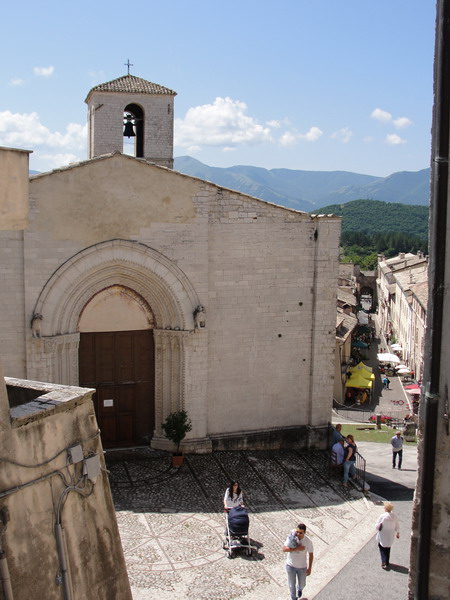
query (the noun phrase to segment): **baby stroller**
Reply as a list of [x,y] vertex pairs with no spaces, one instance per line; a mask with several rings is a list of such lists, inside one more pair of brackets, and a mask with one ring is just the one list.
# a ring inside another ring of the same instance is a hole
[[247,508],[241,506],[237,506],[226,512],[226,538],[224,542],[223,547],[227,554],[228,558],[233,558],[234,551],[244,549],[247,556],[251,556],[252,552],[252,546],[251,546],[248,532],[249,528],[249,520]]

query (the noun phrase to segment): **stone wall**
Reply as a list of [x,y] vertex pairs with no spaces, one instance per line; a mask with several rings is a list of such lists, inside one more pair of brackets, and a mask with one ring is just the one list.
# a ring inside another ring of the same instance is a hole
[[[8,390],[16,406],[10,410],[2,373],[0,390],[0,474],[1,508],[6,522],[1,526],[1,547],[9,572],[14,598],[42,598],[58,600],[63,597],[63,589],[71,589],[73,598],[132,600],[107,475],[105,469],[102,447],[91,398],[93,390],[7,379]],[[68,564],[68,573],[64,577],[62,567],[63,555]],[[57,538],[61,530],[66,543],[58,544]],[[78,447],[78,454],[70,452],[73,445]],[[37,392],[39,396],[27,402],[27,396],[32,397]],[[89,462],[88,475],[82,474]]]
[[173,113],[174,97],[169,95],[133,94],[128,94],[108,92],[93,92],[90,96],[88,106],[88,135],[89,159],[117,151],[123,152],[123,116],[125,107],[132,102],[138,105],[144,110],[144,159],[171,168],[173,164]]

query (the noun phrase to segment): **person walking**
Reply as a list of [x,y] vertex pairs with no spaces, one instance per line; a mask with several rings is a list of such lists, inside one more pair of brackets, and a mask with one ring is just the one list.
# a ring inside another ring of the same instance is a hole
[[283,552],[287,553],[286,564],[286,569],[291,600],[295,600],[302,597],[303,591],[306,584],[306,579],[311,573],[314,556],[313,544],[310,538],[306,535],[306,524],[300,523],[288,536],[282,549]]
[[384,513],[379,518],[376,524],[376,531],[377,529],[376,539],[380,553],[381,559],[381,567],[386,570],[390,568],[390,555],[391,547],[397,537],[397,540],[400,536],[399,520],[394,512],[393,514],[393,504],[390,502],[384,502]]
[[224,499],[224,509],[228,510],[237,506],[244,506],[243,493],[241,489],[238,481],[232,481],[228,487],[225,492]]
[[392,454],[392,469],[393,467],[395,470],[397,458],[398,456],[398,469],[401,470],[402,461],[403,447],[404,439],[400,431],[397,431],[395,435],[391,438]]

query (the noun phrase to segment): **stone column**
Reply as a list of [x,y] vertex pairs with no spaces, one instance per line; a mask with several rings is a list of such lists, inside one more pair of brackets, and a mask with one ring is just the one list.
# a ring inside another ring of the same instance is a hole
[[32,380],[43,381],[60,384],[78,386],[79,381],[78,376],[78,354],[80,334],[76,331],[75,333],[37,338],[32,338],[29,343],[28,356],[27,377]]
[[155,438],[162,437],[161,423],[170,412],[184,409],[184,386],[185,370],[184,351],[185,340],[189,332],[180,330],[164,330],[154,329],[155,357]]

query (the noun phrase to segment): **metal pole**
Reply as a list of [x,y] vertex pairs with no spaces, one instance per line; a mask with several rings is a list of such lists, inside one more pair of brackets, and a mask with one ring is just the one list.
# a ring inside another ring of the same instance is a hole
[[62,526],[60,523],[55,523],[55,534],[57,545],[59,559],[63,584],[64,598],[66,600],[73,600],[72,588],[71,583],[71,578],[69,568],[67,561],[67,551],[66,547],[64,534]]
[[9,571],[6,554],[4,551],[0,551],[0,575],[2,587],[4,598],[4,600],[13,600],[13,593],[10,578]]

